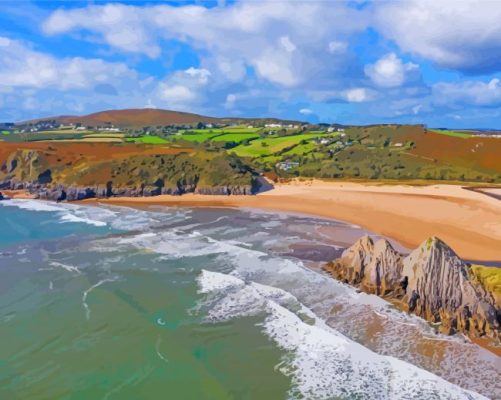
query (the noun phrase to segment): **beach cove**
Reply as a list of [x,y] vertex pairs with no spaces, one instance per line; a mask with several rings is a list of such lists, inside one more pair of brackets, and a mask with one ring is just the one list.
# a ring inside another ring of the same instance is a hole
[[180,196],[165,195],[150,197],[91,199],[84,202],[135,206],[156,205],[195,207],[252,208],[296,213],[339,220],[359,225],[369,230],[393,239],[410,249],[416,247],[430,236],[437,236],[449,244],[462,258],[473,261],[496,262],[501,261],[501,202],[496,198],[483,193],[470,190],[458,185],[448,185],[414,186],[401,184],[393,185],[344,182],[331,182],[315,180],[307,180],[276,184],[274,189],[252,196],[220,196],[187,194]]

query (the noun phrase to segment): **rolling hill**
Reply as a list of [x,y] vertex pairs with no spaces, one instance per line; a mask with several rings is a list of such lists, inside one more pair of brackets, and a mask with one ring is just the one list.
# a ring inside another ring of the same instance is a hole
[[74,124],[78,123],[91,126],[113,125],[117,127],[126,128],[141,127],[146,126],[196,124],[200,122],[205,123],[220,124],[231,123],[251,123],[255,121],[267,123],[279,122],[288,123],[299,123],[296,121],[285,121],[272,118],[219,118],[204,116],[196,114],[169,110],[146,108],[141,109],[108,110],[81,116],[53,116],[26,121],[19,122],[17,125],[35,124],[42,121],[52,121],[63,124]]

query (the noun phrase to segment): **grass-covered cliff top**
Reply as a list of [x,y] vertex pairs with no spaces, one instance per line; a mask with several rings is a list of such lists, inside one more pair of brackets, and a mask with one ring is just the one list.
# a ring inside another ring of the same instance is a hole
[[[322,127],[278,124],[279,126],[255,126],[247,125],[197,129],[154,126],[114,131],[79,129],[57,129],[33,132],[13,132],[1,135],[2,145],[40,142],[58,144],[58,149],[60,144],[95,143],[113,144],[145,149],[144,157],[151,155],[151,147],[162,153],[167,148],[174,149],[183,148],[187,151],[216,153],[222,156],[232,155],[253,168],[257,172],[284,178],[298,177],[332,179],[353,179],[406,181],[419,180],[449,182],[501,183],[501,138],[477,135],[472,132],[435,130],[428,130],[418,125],[379,125],[363,127]],[[136,157],[142,157],[139,150]]]

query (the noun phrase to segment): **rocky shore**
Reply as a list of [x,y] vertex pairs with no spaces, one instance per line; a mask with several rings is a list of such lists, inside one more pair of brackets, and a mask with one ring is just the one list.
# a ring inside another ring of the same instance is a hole
[[501,307],[499,294],[484,285],[476,270],[459,258],[449,246],[436,237],[429,238],[407,256],[397,252],[387,240],[382,239],[375,242],[368,236],[364,236],[343,252],[341,257],[325,265],[323,269],[335,278],[356,287],[365,292],[378,295],[385,298],[394,300],[404,309],[437,325],[439,331],[446,334],[462,333],[471,337],[487,337],[500,343]]
[[259,184],[240,186],[224,186],[200,187],[195,184],[188,184],[178,183],[174,186],[165,187],[163,181],[158,181],[153,185],[141,185],[137,187],[114,187],[111,182],[89,186],[82,186],[55,184],[50,185],[37,182],[21,182],[8,180],[6,181],[0,181],[0,189],[5,190],[23,190],[30,194],[36,199],[59,201],[77,201],[94,198],[129,197],[149,197],[163,195],[180,195],[188,193],[207,195],[251,195],[256,193],[259,188]]

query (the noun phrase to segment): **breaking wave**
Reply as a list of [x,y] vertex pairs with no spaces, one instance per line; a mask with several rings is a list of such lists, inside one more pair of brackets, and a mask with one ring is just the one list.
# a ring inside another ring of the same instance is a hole
[[302,304],[292,295],[284,290],[252,282],[247,282],[235,276],[203,270],[198,279],[200,293],[207,295],[205,304],[208,322],[219,322],[234,318],[262,314],[266,315],[262,326],[263,332],[276,342],[279,347],[293,354],[292,358],[285,357],[278,367],[282,372],[292,376],[293,387],[290,393],[292,398],[303,397],[314,399],[345,397],[361,399],[486,399],[483,396],[460,388],[435,375],[396,358],[377,354],[355,342],[329,327],[308,308]]

